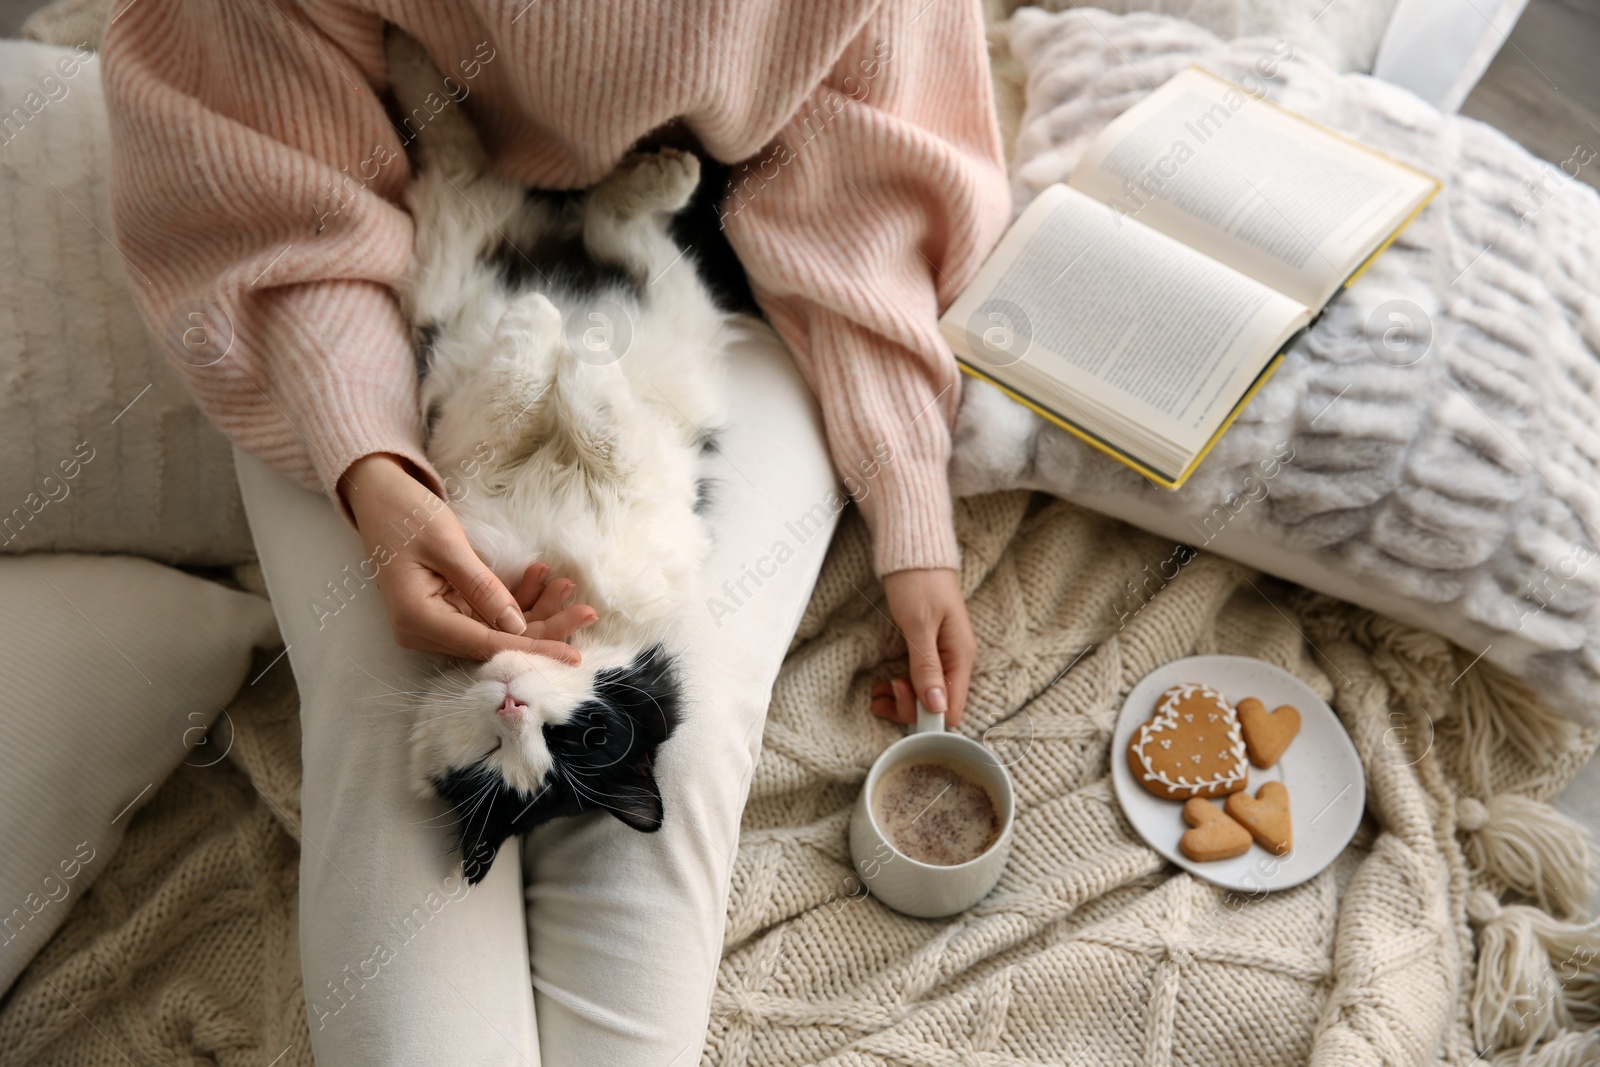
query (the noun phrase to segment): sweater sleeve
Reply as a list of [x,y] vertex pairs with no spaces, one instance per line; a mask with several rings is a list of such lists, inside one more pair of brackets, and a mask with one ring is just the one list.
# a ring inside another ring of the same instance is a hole
[[333,494],[340,476],[360,456],[385,451],[410,460],[439,493],[440,481],[421,452],[416,373],[406,325],[393,293],[408,265],[413,226],[398,202],[409,176],[404,151],[370,83],[385,76],[381,23],[375,16],[345,12],[334,37],[291,0],[219,4],[197,0],[140,0],[107,26],[102,57],[112,136],[111,202],[118,245],[132,268],[131,287],[145,320],[201,406],[233,442],[310,486]]
[[872,529],[877,572],[958,565],[947,470],[960,381],[953,354],[938,331],[937,317],[970,279],[1001,235],[1010,212],[1010,196],[990,77],[980,0],[886,0],[760,160],[736,169],[724,213],[724,229],[751,277],[752,289],[820,400],[834,463]]

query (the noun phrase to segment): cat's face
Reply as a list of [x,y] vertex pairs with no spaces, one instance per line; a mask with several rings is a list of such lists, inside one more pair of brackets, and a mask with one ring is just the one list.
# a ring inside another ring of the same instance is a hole
[[464,870],[470,883],[482,881],[505,839],[555,817],[606,810],[631,827],[648,833],[660,828],[663,816],[661,795],[654,776],[655,751],[676,725],[682,698],[672,658],[658,645],[628,658],[590,646],[584,658],[593,662],[620,661],[618,667],[571,666],[540,655],[503,651],[484,664],[445,674],[420,702],[412,735],[413,770],[424,792],[444,798],[454,809]]

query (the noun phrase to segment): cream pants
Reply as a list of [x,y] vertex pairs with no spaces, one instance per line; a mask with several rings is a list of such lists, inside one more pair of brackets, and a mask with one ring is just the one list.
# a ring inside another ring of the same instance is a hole
[[469,888],[459,875],[444,804],[415,796],[408,775],[408,718],[401,698],[432,670],[424,659],[395,645],[377,584],[361,579],[362,544],[328,501],[243,453],[235,453],[245,504],[301,698],[303,758],[300,942],[310,1035],[317,1062],[327,1067],[455,1064],[642,1067],[698,1063],[721,946],[731,866],[772,684],[813,587],[833,527],[813,521],[836,484],[813,402],[794,366],[773,347],[735,352],[730,359],[730,419],[712,516],[715,544],[703,591],[719,601],[692,612],[684,672],[690,699],[685,720],[661,751],[658,775],[665,799],[665,826],[652,836],[628,829],[610,816],[591,815],[549,823],[516,848],[505,849],[484,882]]

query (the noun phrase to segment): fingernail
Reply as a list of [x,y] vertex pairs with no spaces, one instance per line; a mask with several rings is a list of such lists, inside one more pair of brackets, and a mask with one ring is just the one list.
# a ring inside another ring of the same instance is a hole
[[948,710],[948,706],[945,691],[940,687],[934,687],[924,691],[923,703],[929,711],[942,714]]
[[504,632],[516,635],[524,633],[527,627],[525,618],[519,611],[512,607],[506,607],[497,618],[497,627]]

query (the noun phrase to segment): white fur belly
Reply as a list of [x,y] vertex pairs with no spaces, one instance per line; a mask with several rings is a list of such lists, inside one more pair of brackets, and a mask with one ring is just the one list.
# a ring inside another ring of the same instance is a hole
[[541,560],[550,566],[552,575],[568,577],[576,583],[579,600],[594,607],[600,617],[591,636],[656,641],[691,597],[697,573],[709,550],[709,537],[703,518],[693,512],[693,476],[669,486],[600,487],[551,484],[552,478],[533,478],[542,486],[521,486],[507,495],[468,497],[455,507],[469,541],[499,578],[514,589],[528,565]]

